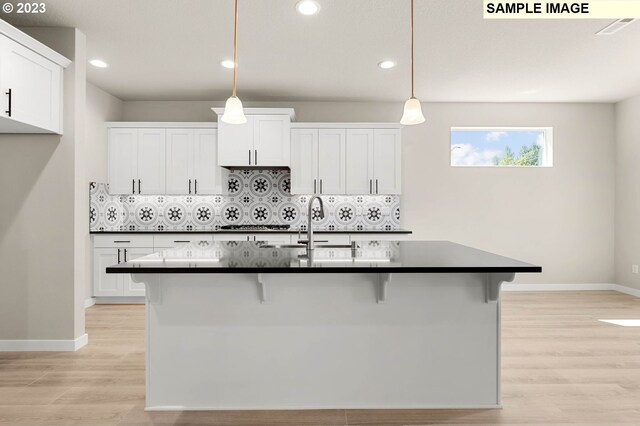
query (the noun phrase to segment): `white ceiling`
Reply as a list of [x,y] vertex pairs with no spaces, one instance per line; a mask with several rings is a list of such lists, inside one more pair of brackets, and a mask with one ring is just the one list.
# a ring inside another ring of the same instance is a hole
[[[595,36],[610,20],[482,20],[482,0],[416,0],[416,96],[424,101],[511,101],[614,102],[640,93],[640,23],[636,22],[613,36]],[[409,0],[318,0],[322,8],[318,15],[310,17],[299,15],[295,9],[296,0],[240,0],[238,94],[244,100],[327,100],[400,101],[409,95]],[[88,77],[91,82],[124,100],[198,100],[225,99],[230,93],[233,71],[220,67],[219,61],[232,57],[233,0],[47,0],[47,13],[42,15],[3,15],[4,19],[15,25],[56,26],[78,27],[87,37],[88,56],[104,58],[111,66],[106,69],[88,68]],[[394,59],[399,65],[391,70],[380,70],[376,64],[383,59]]]

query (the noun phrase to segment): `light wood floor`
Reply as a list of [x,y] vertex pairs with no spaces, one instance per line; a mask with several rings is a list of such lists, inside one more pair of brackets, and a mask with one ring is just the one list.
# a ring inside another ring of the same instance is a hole
[[87,309],[88,346],[74,353],[0,353],[0,424],[21,425],[325,425],[470,424],[556,424],[640,425],[640,327],[624,327],[602,323],[598,319],[640,319],[640,299],[612,292],[559,292],[555,293],[508,293],[503,295],[502,395],[504,408],[500,410],[362,410],[187,412],[144,413],[144,308],[140,306],[95,306]]

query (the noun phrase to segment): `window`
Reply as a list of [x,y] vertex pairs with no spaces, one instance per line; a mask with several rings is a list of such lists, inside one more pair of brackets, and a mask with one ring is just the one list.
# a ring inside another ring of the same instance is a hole
[[472,127],[452,127],[450,137],[451,148],[450,165],[460,167],[552,167],[553,163],[552,146],[552,127],[520,127],[498,128]]

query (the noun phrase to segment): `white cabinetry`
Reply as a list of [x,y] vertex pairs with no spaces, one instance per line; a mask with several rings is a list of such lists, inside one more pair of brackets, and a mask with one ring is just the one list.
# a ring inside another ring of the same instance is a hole
[[125,234],[119,236],[95,236],[93,252],[93,296],[101,297],[145,296],[144,285],[132,281],[129,274],[107,274],[105,271],[107,267],[151,254],[153,250],[153,236],[132,236]]
[[0,110],[0,133],[51,133],[62,134],[63,130],[62,114],[63,108],[63,69],[69,65],[70,61],[0,19],[0,94],[2,98]]
[[226,193],[228,170],[218,166],[218,141],[216,129],[168,129],[166,139],[166,154],[167,158],[166,175],[166,193],[175,195],[192,194],[208,195]]
[[113,194],[163,194],[165,190],[165,162],[166,156],[165,152],[166,130],[155,128],[109,128],[108,154],[109,170],[109,191]]
[[291,194],[345,194],[349,195],[370,194],[401,194],[401,128],[394,124],[368,123],[295,123],[291,131]]
[[346,180],[345,129],[305,129],[292,129],[291,166],[291,194],[345,194]]
[[[218,120],[218,165],[225,167],[290,167],[290,125],[293,114],[293,110],[274,111],[270,114],[268,110],[259,110],[265,112],[264,114],[252,113],[251,109],[245,109],[247,122],[243,124],[229,124]],[[223,114],[223,109],[214,109],[219,117]]]
[[347,134],[346,150],[347,174],[346,194],[401,194],[401,138],[399,129],[348,129]]

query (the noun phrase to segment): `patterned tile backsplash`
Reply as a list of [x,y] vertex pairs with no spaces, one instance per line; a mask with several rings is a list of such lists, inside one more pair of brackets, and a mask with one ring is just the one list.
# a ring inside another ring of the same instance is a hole
[[[293,230],[306,229],[308,195],[290,195],[290,172],[283,170],[231,170],[228,181],[229,195],[162,195],[156,196],[134,195],[109,195],[107,183],[90,183],[90,231],[181,231],[185,232],[217,230],[221,225],[244,224],[289,224]],[[396,230],[400,228],[400,197],[396,195],[354,196],[323,195],[326,216],[321,219],[317,205],[312,212],[313,220],[318,230]]]

